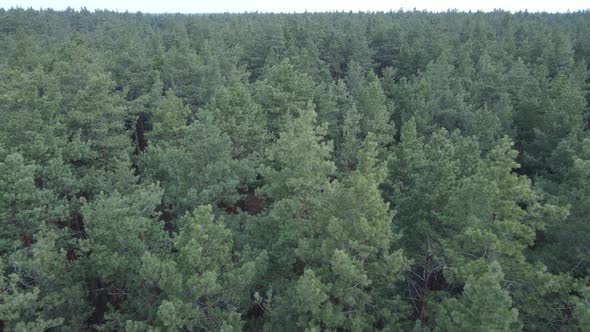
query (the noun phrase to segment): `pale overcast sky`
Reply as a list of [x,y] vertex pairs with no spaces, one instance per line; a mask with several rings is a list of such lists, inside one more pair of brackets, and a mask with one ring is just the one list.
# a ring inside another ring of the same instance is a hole
[[533,11],[561,12],[590,9],[590,0],[497,0],[493,1],[465,0],[420,0],[416,1],[402,0],[381,1],[375,0],[301,0],[297,1],[259,0],[242,1],[238,0],[193,1],[171,0],[165,1],[143,0],[60,0],[52,1],[0,0],[0,8],[8,9],[12,7],[32,8],[36,9],[47,8],[62,10],[68,7],[79,9],[85,6],[88,10],[103,9],[134,12],[139,11],[146,13],[205,13],[228,12],[251,12],[255,11],[264,12],[343,11],[385,11],[402,9],[409,10],[413,9],[435,11],[445,11],[449,9],[457,9],[465,11],[473,11],[480,10],[489,11],[498,8],[511,11],[527,10]]

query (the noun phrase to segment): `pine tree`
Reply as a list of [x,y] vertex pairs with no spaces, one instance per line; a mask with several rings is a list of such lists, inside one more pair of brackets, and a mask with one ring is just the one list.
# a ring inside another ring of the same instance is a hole
[[361,135],[364,139],[370,131],[374,134],[377,141],[382,148],[388,146],[393,140],[395,132],[393,123],[390,120],[391,117],[388,111],[386,98],[379,80],[375,74],[370,72],[362,83],[357,100],[357,108],[362,117],[360,123]]
[[[358,169],[343,180],[342,184],[335,182],[320,197],[322,203],[320,208],[312,211],[308,224],[302,227],[295,254],[305,269],[304,273],[289,286],[285,297],[279,296],[273,319],[278,319],[274,324],[279,324],[286,314],[293,324],[301,328],[311,328],[322,326],[331,329],[349,327],[355,330],[371,329],[379,323],[393,329],[397,324],[397,317],[386,310],[378,309],[398,306],[399,302],[391,293],[401,271],[405,269],[406,263],[401,251],[390,251],[394,237],[391,232],[392,214],[380,195],[378,187],[385,177],[385,168],[377,162],[377,144],[372,133],[366,140],[358,156]],[[291,302],[289,298],[301,299]]]
[[308,108],[300,111],[299,117],[292,120],[286,131],[281,133],[279,138],[266,152],[267,167],[262,170],[262,175],[266,184],[260,191],[274,201],[268,215],[258,220],[251,230],[253,240],[268,250],[271,266],[271,270],[276,269],[274,278],[278,280],[285,275],[292,276],[292,269],[296,269],[296,262],[293,250],[297,247],[297,242],[314,209],[318,208],[318,199],[330,186],[329,177],[335,170],[335,166],[331,160],[331,145],[321,141],[326,128],[316,127],[316,115],[314,111]]
[[503,275],[500,265],[496,263],[491,263],[484,275],[471,277],[465,285],[462,296],[458,299],[452,298],[444,300],[440,310],[437,314],[436,325],[436,331],[520,331],[522,327],[518,320],[518,310],[511,308],[512,302],[508,292],[502,289]]
[[209,122],[221,129],[223,133],[229,136],[232,142],[232,157],[239,159],[249,156],[254,153],[261,154],[267,139],[266,126],[266,119],[261,108],[253,99],[248,88],[245,84],[240,83],[233,86],[218,90],[214,96],[206,111],[201,113],[200,117],[207,118]]
[[232,143],[229,137],[213,124],[204,119],[195,121],[189,124],[189,109],[183,104],[181,100],[169,92],[155,111],[152,120],[154,130],[147,134],[149,146],[139,159],[139,169],[146,183],[158,181],[164,191],[162,206],[167,221],[182,215],[197,205],[206,204],[216,204],[225,199],[230,200],[237,200],[236,190],[241,177],[249,177],[240,173],[253,171],[241,167],[237,160],[232,159]]
[[285,129],[283,125],[289,117],[296,116],[298,110],[307,108],[314,95],[314,85],[309,76],[296,71],[294,67],[287,59],[275,65],[265,67],[264,73],[254,86],[255,94],[254,92],[255,99],[262,107],[268,119],[267,130],[271,133],[277,134]]
[[156,290],[160,301],[151,325],[165,329],[173,329],[239,331],[244,323],[240,317],[251,303],[252,287],[260,269],[264,267],[265,256],[264,252],[251,260],[233,252],[232,232],[224,226],[223,220],[215,220],[210,206],[200,206],[191,213],[184,216],[179,222],[179,231],[173,238],[174,256],[145,253],[141,260],[141,278],[151,289]]
[[83,329],[93,309],[86,299],[87,291],[84,284],[80,279],[80,270],[76,267],[76,263],[63,247],[63,232],[45,223],[38,227],[38,231],[32,236],[30,245],[13,251],[8,255],[3,256],[0,277],[0,312],[5,328],[17,331],[44,331],[49,328],[55,327],[65,330],[78,330]]
[[33,239],[33,235],[37,232],[44,222],[62,218],[67,208],[66,203],[59,200],[51,190],[39,190],[34,183],[40,166],[33,164],[26,164],[22,155],[15,153],[7,156],[0,164],[0,188],[4,188],[0,198],[0,220],[2,224],[0,252],[5,255],[15,249],[31,246]]
[[167,241],[167,236],[162,223],[157,220],[155,209],[160,203],[162,192],[155,186],[142,188],[136,185],[134,192],[122,194],[116,191],[109,194],[101,193],[92,202],[84,203],[81,209],[84,226],[84,233],[75,252],[77,266],[82,277],[88,284],[94,308],[91,320],[96,323],[106,323],[105,327],[117,329],[120,320],[132,318],[137,310],[143,305],[142,288],[138,278],[143,255],[150,252],[157,253],[165,249]]

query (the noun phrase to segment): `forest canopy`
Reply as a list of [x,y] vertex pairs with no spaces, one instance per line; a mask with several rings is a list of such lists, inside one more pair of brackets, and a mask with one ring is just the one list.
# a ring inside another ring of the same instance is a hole
[[430,12],[164,15],[102,11],[0,9],[0,331],[587,331],[590,325],[590,13]]

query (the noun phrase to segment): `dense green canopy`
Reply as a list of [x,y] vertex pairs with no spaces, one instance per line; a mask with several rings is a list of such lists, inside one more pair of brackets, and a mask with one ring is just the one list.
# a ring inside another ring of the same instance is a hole
[[151,15],[97,11],[0,9],[0,331],[587,331],[590,320],[590,11],[561,14],[428,12],[172,15]]

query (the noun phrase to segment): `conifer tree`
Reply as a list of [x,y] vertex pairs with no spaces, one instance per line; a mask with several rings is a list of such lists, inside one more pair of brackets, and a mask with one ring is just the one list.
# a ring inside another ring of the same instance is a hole
[[214,96],[206,111],[202,113],[201,117],[207,118],[209,122],[221,129],[223,133],[229,136],[232,142],[232,158],[243,158],[255,153],[261,154],[267,139],[266,126],[266,119],[261,108],[253,99],[248,88],[245,84],[239,83],[236,85],[218,90]]
[[[174,236],[173,243],[174,251],[161,255],[146,252],[141,259],[141,268],[140,277],[152,293],[157,292],[157,308],[150,318],[152,326],[169,329],[240,331],[244,323],[241,316],[252,302],[252,288],[255,278],[264,266],[265,254],[261,253],[258,257],[238,256],[234,257],[232,237],[231,231],[224,226],[223,220],[215,220],[211,206],[201,206],[179,220],[179,232]],[[136,323],[141,327],[141,320]]]
[[503,276],[500,265],[496,263],[491,263],[487,272],[480,276],[471,277],[466,283],[461,297],[457,299],[453,298],[444,300],[437,315],[436,331],[520,331],[522,327],[518,320],[518,311],[511,308],[512,302],[508,293],[502,288]]
[[[393,293],[393,287],[406,263],[401,251],[390,252],[394,237],[391,232],[392,214],[380,196],[378,186],[385,176],[385,168],[377,162],[377,144],[372,133],[367,139],[358,156],[358,169],[340,183],[335,182],[318,197],[322,203],[320,207],[310,211],[311,217],[301,228],[300,237],[295,252],[297,259],[305,268],[303,275],[289,285],[284,296],[278,295],[277,304],[272,314],[274,325],[287,318],[295,327],[312,329],[321,326],[331,329],[347,327],[357,330],[370,329],[379,324],[392,328],[396,326],[398,318],[385,310],[380,310],[381,306],[396,307],[401,304]],[[290,301],[291,297],[299,300]]]
[[224,199],[236,198],[236,189],[240,181],[240,175],[241,169],[236,161],[232,159],[232,146],[230,138],[214,125],[204,120],[198,120],[189,124],[189,117],[190,111],[181,100],[169,92],[162,100],[161,104],[154,112],[152,121],[154,129],[148,133],[149,147],[140,157],[139,168],[146,182],[159,181],[164,191],[162,200],[163,210],[168,221],[182,215],[196,205],[220,203]]
[[371,131],[374,135],[381,148],[387,147],[393,140],[394,136],[394,126],[390,119],[391,118],[387,106],[386,98],[379,80],[375,74],[370,72],[362,83],[357,100],[357,107],[362,117],[360,123],[361,135],[364,139]]
[[255,99],[262,107],[267,116],[268,122],[267,127],[269,132],[277,134],[285,129],[282,125],[288,118],[297,115],[298,110],[308,108],[308,103],[313,100],[314,92],[314,85],[309,76],[296,71],[294,67],[287,59],[277,64],[265,67],[265,70],[261,78],[255,83]]

